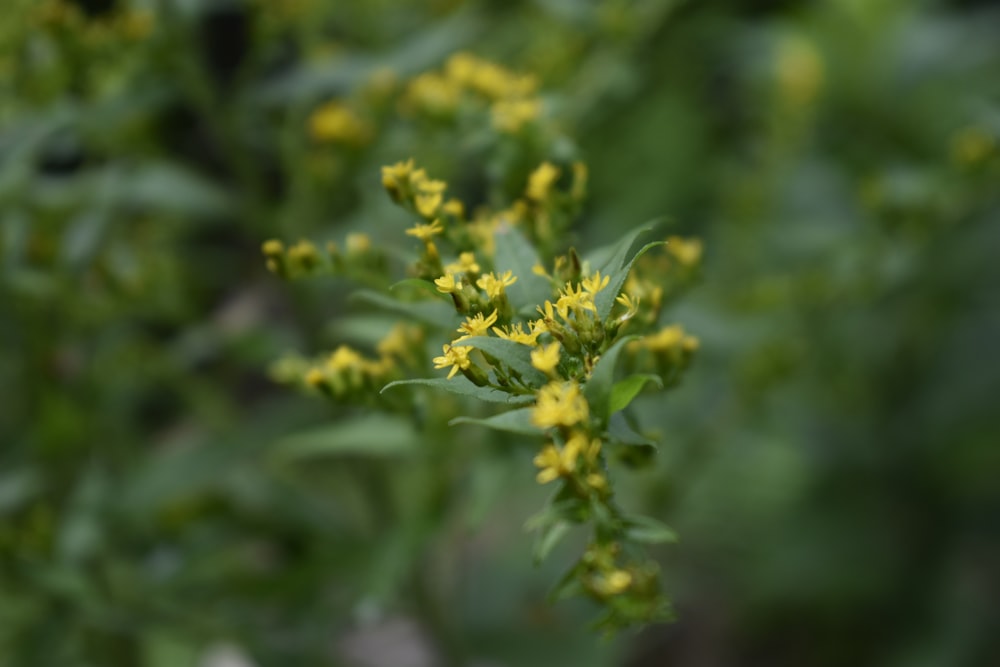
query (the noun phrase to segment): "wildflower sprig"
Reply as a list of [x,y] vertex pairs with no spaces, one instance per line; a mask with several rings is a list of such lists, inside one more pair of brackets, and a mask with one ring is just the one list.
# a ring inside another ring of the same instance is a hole
[[[446,182],[432,178],[411,159],[383,168],[383,184],[389,196],[416,220],[399,232],[414,250],[405,284],[410,298],[399,302],[400,290],[368,299],[372,303],[423,322],[410,345],[389,345],[374,358],[340,347],[323,363],[295,367],[303,384],[340,401],[381,386],[382,396],[400,395],[396,387],[429,387],[472,399],[466,415],[452,415],[451,424],[476,424],[502,434],[528,436],[540,443],[533,460],[537,482],[556,487],[549,505],[528,523],[538,534],[536,559],[544,559],[571,527],[589,530],[588,545],[554,592],[556,596],[583,594],[603,607],[602,627],[609,630],[668,618],[671,611],[658,583],[658,566],[644,551],[643,544],[671,541],[674,533],[651,518],[629,515],[616,503],[614,463],[641,460],[654,444],[633,428],[628,405],[644,390],[675,384],[698,344],[677,325],[658,325],[664,302],[695,275],[702,250],[697,241],[673,238],[632,248],[645,230],[635,230],[613,246],[583,256],[572,248],[555,257],[540,240],[536,223],[505,209],[498,212],[482,209],[468,220],[460,203],[445,211]],[[323,258],[306,243],[288,249],[274,240],[263,247],[271,270],[288,277],[348,268],[334,252]],[[531,178],[522,210],[551,197],[558,169],[542,166]],[[512,410],[485,416],[475,403],[509,405]],[[435,352],[425,352],[422,335]]]

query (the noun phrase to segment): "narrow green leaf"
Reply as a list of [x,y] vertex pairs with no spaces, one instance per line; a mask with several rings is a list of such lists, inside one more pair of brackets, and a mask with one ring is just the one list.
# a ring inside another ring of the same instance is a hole
[[606,420],[611,413],[609,400],[614,382],[614,375],[618,357],[627,343],[638,338],[638,336],[633,335],[622,337],[606,350],[595,366],[589,379],[583,388],[583,392],[589,403],[592,411],[602,420]]
[[614,384],[609,399],[609,412],[614,413],[626,408],[639,393],[647,382],[653,383],[659,388],[663,388],[663,381],[658,375],[652,374],[636,374],[628,377]]
[[507,295],[516,310],[531,309],[551,297],[551,286],[547,280],[533,273],[532,268],[540,263],[540,259],[534,247],[517,228],[509,224],[502,224],[495,234],[495,247],[494,263],[497,274],[510,270],[518,278],[517,282],[506,288]]
[[570,524],[564,521],[557,521],[542,528],[539,533],[536,539],[533,551],[534,564],[539,564],[545,560],[555,546],[564,538],[571,528]]
[[427,324],[438,327],[449,328],[457,323],[457,317],[453,307],[443,302],[435,301],[402,302],[375,291],[369,290],[359,290],[351,295],[351,300],[367,303],[389,311],[404,315]]
[[464,423],[480,425],[495,430],[533,436],[543,435],[544,431],[531,423],[530,416],[533,408],[527,407],[517,409],[486,418],[457,417],[450,421],[448,425],[455,425]]
[[272,451],[276,459],[287,461],[295,461],[325,457],[350,456],[390,457],[408,453],[414,450],[419,442],[419,437],[410,420],[397,416],[381,414],[371,414],[347,419],[334,424],[289,435],[276,442]]
[[479,387],[460,374],[451,379],[443,378],[432,378],[410,379],[395,381],[384,386],[380,393],[384,392],[390,388],[411,385],[426,386],[446,391],[455,394],[467,396],[488,402],[516,405],[528,403],[534,400],[534,396],[522,395],[513,395],[491,387]]
[[496,337],[484,336],[477,336],[453,343],[457,346],[469,346],[480,350],[491,355],[507,365],[522,376],[522,378],[533,385],[538,386],[545,384],[547,380],[545,375],[532,366],[530,357],[531,347],[527,345],[510,340]]
[[678,539],[676,533],[665,524],[651,517],[638,515],[625,518],[625,529],[626,537],[633,541],[643,543],[676,543]]
[[610,313],[615,301],[630,273],[633,263],[650,249],[665,244],[664,240],[645,244],[631,259],[615,272],[610,273],[610,280],[608,286],[596,294],[594,301],[599,318],[603,321]]
[[611,274],[617,272],[625,263],[629,251],[641,235],[651,231],[653,227],[661,223],[665,218],[656,218],[628,232],[619,241],[591,251],[584,259],[590,266],[591,270],[598,269],[604,274]]

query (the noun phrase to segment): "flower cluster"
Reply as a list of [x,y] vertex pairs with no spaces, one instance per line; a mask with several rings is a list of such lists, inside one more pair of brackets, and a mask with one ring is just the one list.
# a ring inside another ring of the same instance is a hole
[[404,106],[422,114],[437,118],[449,118],[468,108],[484,107],[488,109],[493,127],[503,133],[516,134],[540,117],[542,106],[537,94],[537,81],[533,76],[516,74],[498,65],[464,52],[453,55],[441,70],[423,73],[412,80],[407,88]]

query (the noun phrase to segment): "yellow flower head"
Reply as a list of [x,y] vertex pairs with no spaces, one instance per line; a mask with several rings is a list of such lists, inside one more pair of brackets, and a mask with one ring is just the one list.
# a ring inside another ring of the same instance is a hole
[[465,346],[453,346],[446,343],[443,347],[443,356],[435,357],[433,360],[436,369],[442,369],[452,365],[452,367],[447,377],[450,379],[460,370],[464,370],[470,368],[472,362],[469,358],[469,354],[472,348]]
[[274,257],[282,255],[284,252],[284,244],[279,239],[272,239],[265,241],[262,245],[262,251],[265,256],[270,257]]
[[569,310],[579,311],[582,310],[589,310],[595,313],[597,312],[596,306],[593,300],[593,294],[587,291],[579,285],[575,290],[571,284],[567,283],[565,287],[560,292],[560,297],[556,304],[556,308],[560,315],[564,320],[568,315]]
[[445,274],[479,273],[481,268],[477,261],[473,252],[462,252],[456,262],[446,265],[444,268]]
[[525,333],[521,324],[513,324],[507,327],[493,327],[492,331],[499,337],[519,343],[531,346],[536,346],[538,337],[542,332],[542,330],[534,330],[530,333]]
[[351,233],[346,236],[345,242],[346,250],[348,255],[357,255],[367,253],[371,248],[371,239],[367,234],[361,233]]
[[701,240],[695,238],[687,239],[677,236],[672,236],[667,239],[667,251],[683,266],[690,268],[698,264],[701,258],[703,249]]
[[556,426],[573,426],[586,420],[589,416],[589,406],[576,383],[571,381],[566,383],[554,382],[547,385],[539,390],[535,407],[532,412],[531,417],[532,423],[540,428],[548,428]]
[[517,277],[513,275],[512,271],[508,271],[498,277],[493,273],[486,274],[479,278],[476,284],[485,291],[490,299],[499,299],[505,292],[505,287],[513,284],[517,281]]
[[464,218],[465,214],[465,209],[463,204],[459,199],[452,198],[443,205],[441,210],[447,214],[460,219]]
[[456,280],[456,275],[449,273],[439,278],[434,281],[438,291],[445,293],[456,293],[460,291],[462,287],[461,280]]
[[429,242],[434,236],[441,234],[444,230],[443,226],[439,220],[435,220],[429,224],[421,224],[419,223],[404,232],[408,235],[413,236],[425,242]]
[[488,335],[489,328],[497,321],[497,310],[496,309],[488,316],[484,317],[482,313],[478,313],[473,317],[469,317],[462,323],[457,331],[464,334],[462,338],[474,336],[484,336]]
[[371,137],[372,131],[369,123],[358,117],[352,109],[337,101],[330,101],[314,111],[309,118],[309,127],[310,133],[315,140],[360,145],[368,142]]
[[545,346],[543,346],[531,351],[530,357],[532,365],[537,369],[551,376],[555,375],[555,371],[560,359],[561,344],[557,341]]
[[623,322],[635,316],[638,311],[640,301],[639,297],[633,297],[624,292],[616,298],[616,302],[620,304],[626,308],[626,312],[617,319],[621,322]]
[[541,110],[541,103],[536,99],[515,99],[511,100],[502,100],[494,103],[491,109],[492,123],[497,130],[505,133],[514,134],[518,133],[524,125],[539,117]]
[[381,170],[383,187],[395,198],[398,198],[400,192],[404,186],[408,185],[410,177],[414,169],[414,162],[412,158],[403,163],[402,161],[390,166],[383,166]]
[[606,275],[602,277],[598,269],[590,278],[585,278],[581,283],[584,290],[592,295],[595,295],[609,284],[610,276]]
[[360,366],[363,359],[359,353],[346,345],[340,345],[334,352],[327,361],[327,368],[333,372],[339,372],[356,368]]
[[314,367],[309,369],[304,378],[307,385],[316,388],[320,387],[326,380],[326,376],[322,370]]
[[560,175],[560,170],[550,163],[546,161],[541,164],[530,174],[527,187],[525,193],[528,198],[536,202],[541,202],[547,199],[552,187]]

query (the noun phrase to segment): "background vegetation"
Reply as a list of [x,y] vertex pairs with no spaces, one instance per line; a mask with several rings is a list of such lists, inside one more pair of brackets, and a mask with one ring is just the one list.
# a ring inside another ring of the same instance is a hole
[[[14,665],[197,665],[235,656],[251,664],[742,665],[986,665],[1000,653],[994,631],[1000,621],[1000,421],[997,417],[1000,249],[1000,16],[989,2],[869,0],[423,2],[7,0],[0,41],[0,663]],[[586,606],[546,605],[544,596],[559,568],[533,568],[523,521],[543,497],[527,453],[462,442],[422,443],[400,422],[364,420],[364,409],[336,408],[272,383],[266,368],[287,349],[314,352],[351,336],[342,280],[284,285],[265,270],[259,246],[267,237],[333,239],[362,230],[381,243],[410,225],[380,189],[379,166],[412,156],[473,201],[516,186],[541,157],[552,154],[590,164],[590,197],[575,241],[600,245],[657,214],[672,217],[670,231],[705,239],[704,281],[669,314],[702,339],[700,352],[677,392],[637,399],[638,408],[663,438],[654,466],[620,479],[632,504],[674,526],[682,542],[657,550],[680,621],[605,643],[586,629]],[[422,112],[411,82],[461,49],[539,78],[553,137],[508,153],[494,131]],[[334,99],[361,124],[350,133],[322,132],[313,113]]]

